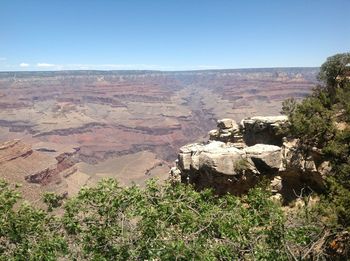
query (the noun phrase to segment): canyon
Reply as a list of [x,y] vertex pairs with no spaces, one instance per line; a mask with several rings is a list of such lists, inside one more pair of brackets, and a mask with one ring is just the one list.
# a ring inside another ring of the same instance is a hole
[[155,71],[68,71],[46,72],[0,72],[0,152],[0,177],[12,182],[21,183],[25,198],[32,201],[37,201],[43,191],[49,191],[71,195],[77,193],[82,186],[95,184],[100,178],[111,177],[117,178],[121,185],[129,185],[133,183],[143,185],[145,181],[151,177],[166,179],[180,148],[185,144],[203,141],[208,138],[208,131],[215,127],[217,118],[230,118],[239,121],[243,118],[259,115],[275,115],[279,113],[282,101],[291,97],[301,99],[310,93],[317,83],[316,77],[319,68],[270,68],[262,69],[216,70],[167,72]]

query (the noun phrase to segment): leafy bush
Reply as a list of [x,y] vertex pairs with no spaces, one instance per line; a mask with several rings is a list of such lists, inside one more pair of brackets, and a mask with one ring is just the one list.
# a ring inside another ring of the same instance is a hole
[[20,195],[4,181],[0,181],[0,254],[1,260],[9,259],[12,260],[55,260],[57,253],[66,253],[67,248],[67,244],[63,236],[57,228],[59,225],[58,220],[54,217],[49,215],[43,210],[31,207],[28,203],[24,203],[17,205]]
[[240,198],[232,195],[216,196],[210,190],[196,191],[191,186],[182,184],[172,185],[168,183],[161,185],[151,180],[144,189],[134,186],[127,188],[121,188],[115,180],[102,180],[96,187],[82,189],[77,196],[67,200],[63,206],[63,213],[55,214],[50,210],[45,211],[25,204],[17,208],[19,195],[3,181],[0,188],[0,201],[2,208],[0,229],[0,259],[28,260],[54,260],[61,258],[72,260],[229,260],[243,259],[250,260],[288,260],[297,254],[293,249],[302,249],[305,253],[309,244],[314,242],[322,229],[316,222],[304,222],[302,226],[289,224],[279,204],[270,199],[270,193],[262,188],[251,189],[246,196]]
[[[316,147],[322,151],[324,160],[330,160],[332,167],[332,175],[327,178],[328,190],[325,195],[325,199],[320,204],[323,209],[323,217],[331,217],[335,211],[337,219],[336,224],[330,223],[327,225],[333,225],[334,234],[334,238],[349,233],[350,225],[350,121],[350,53],[338,54],[328,58],[326,62],[321,66],[319,77],[323,84],[316,89],[311,95],[295,106],[289,101],[284,102],[284,110],[290,119],[290,125],[288,129],[288,135],[299,138],[307,148]],[[343,253],[343,256],[337,258],[344,258],[350,250],[350,241],[349,237],[345,237],[347,241],[341,251],[336,250],[337,256],[339,251]],[[340,245],[338,244],[333,244],[333,248]]]

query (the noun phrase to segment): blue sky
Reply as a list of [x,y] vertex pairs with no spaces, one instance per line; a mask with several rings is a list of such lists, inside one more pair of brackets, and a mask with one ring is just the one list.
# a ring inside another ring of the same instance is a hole
[[327,57],[336,53],[350,51],[350,0],[248,0],[244,1],[224,0],[67,0],[0,0],[0,71],[19,70],[102,69],[141,69],[174,70],[224,68],[319,66]]

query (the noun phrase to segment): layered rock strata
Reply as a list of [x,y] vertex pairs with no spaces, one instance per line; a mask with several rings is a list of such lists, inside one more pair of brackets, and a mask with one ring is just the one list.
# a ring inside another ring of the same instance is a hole
[[40,204],[41,194],[46,191],[52,191],[58,194],[68,194],[66,180],[70,175],[74,175],[77,171],[76,165],[78,148],[70,150],[64,153],[57,153],[49,150],[37,149],[20,140],[12,140],[7,142],[0,144],[0,178],[12,184],[20,184],[22,185],[20,189],[24,199]]
[[290,140],[284,138],[280,131],[289,122],[286,116],[275,116],[273,117],[255,117],[243,119],[239,125],[232,119],[218,120],[217,129],[209,132],[210,141],[203,143],[195,143],[181,147],[178,156],[175,167],[171,169],[171,176],[184,182],[193,184],[200,189],[211,187],[219,194],[229,193],[238,194],[246,193],[252,187],[265,178],[271,181],[271,188],[273,193],[283,195],[285,200],[291,199],[298,196],[307,190],[322,190],[324,177],[330,172],[329,162],[323,161],[321,154],[316,150],[306,153],[296,139]]

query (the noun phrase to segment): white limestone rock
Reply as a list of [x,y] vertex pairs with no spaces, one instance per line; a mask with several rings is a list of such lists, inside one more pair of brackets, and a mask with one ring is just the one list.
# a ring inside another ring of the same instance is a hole
[[182,147],[179,154],[178,159],[178,164],[181,170],[185,171],[194,170],[202,170],[211,171],[222,174],[227,175],[233,175],[237,174],[235,170],[236,162],[242,159],[247,158],[244,151],[226,143],[218,141],[212,141],[207,144],[192,144]]
[[273,145],[263,144],[256,144],[256,145],[248,147],[244,149],[243,149],[247,155],[248,158],[251,158],[258,170],[262,169],[267,170],[271,169],[272,170],[278,170],[281,168],[282,164],[282,158],[281,147]]
[[217,127],[220,129],[238,129],[239,127],[237,123],[232,119],[224,118],[226,119],[221,119],[217,121]]

